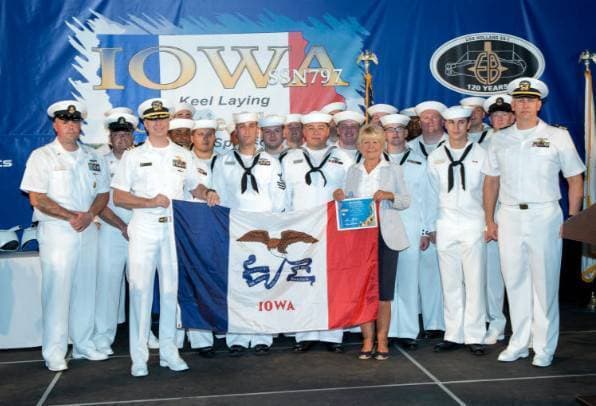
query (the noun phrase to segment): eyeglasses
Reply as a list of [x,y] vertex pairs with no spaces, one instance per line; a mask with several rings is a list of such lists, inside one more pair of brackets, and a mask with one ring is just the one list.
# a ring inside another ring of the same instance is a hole
[[402,133],[406,131],[407,129],[404,127],[389,127],[384,129],[384,131],[387,133]]

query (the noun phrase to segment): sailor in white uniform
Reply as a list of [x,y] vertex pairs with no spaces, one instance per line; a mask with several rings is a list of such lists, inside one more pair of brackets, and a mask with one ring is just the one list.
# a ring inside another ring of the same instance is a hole
[[114,202],[117,206],[132,209],[132,217],[128,225],[129,246],[128,274],[130,301],[129,329],[130,333],[131,374],[138,377],[148,375],[147,363],[149,355],[147,345],[151,321],[151,310],[156,268],[159,274],[160,313],[159,328],[160,365],[175,371],[182,371],[189,368],[179,355],[176,343],[176,320],[178,279],[173,231],[171,199],[184,200],[185,190],[192,191],[193,196],[200,196],[201,187],[190,151],[175,144],[167,137],[171,108],[164,99],[148,99],[140,105],[138,111],[148,135],[147,141],[142,145],[125,152],[111,184],[114,191]]
[[[329,134],[329,125],[333,119],[331,115],[319,112],[312,112],[301,117],[304,128],[305,146],[299,149],[292,149],[282,158],[282,164],[287,190],[287,207],[288,211],[303,210],[325,204],[333,199],[333,193],[336,189],[344,187],[345,178],[349,167],[354,163],[350,156],[336,147],[327,145]],[[322,341],[326,343],[330,351],[341,353],[343,349],[342,345],[343,335],[343,329],[337,329],[326,331],[296,332],[296,342],[295,351],[300,352],[308,351],[315,341]]]
[[[435,338],[440,337],[445,328],[443,313],[443,301],[438,259],[436,246],[433,242],[425,251],[421,252],[419,273],[420,301],[424,330],[422,338]],[[444,121],[441,114],[446,108],[444,104],[434,101],[426,101],[416,105],[416,112],[420,119],[421,135],[409,141],[408,145],[417,155],[422,156],[426,159],[430,153],[445,143],[448,135],[444,132]]]
[[[498,239],[501,258],[501,266],[509,303],[512,333],[508,346],[498,357],[499,361],[508,362],[529,356],[528,348],[531,342],[534,352],[533,365],[540,367],[550,366],[557,346],[559,331],[559,314],[558,297],[562,243],[560,231],[563,220],[562,212],[558,202],[561,197],[559,183],[559,172],[563,174],[569,186],[569,214],[574,215],[580,211],[583,194],[583,181],[582,177],[585,167],[567,130],[548,125],[537,116],[542,106],[542,99],[548,95],[548,88],[542,81],[532,78],[519,78],[508,84],[508,92],[513,98],[511,106],[516,118],[515,124],[499,132],[491,141],[488,151],[488,159],[483,170],[486,175],[484,190],[485,207],[488,239]],[[495,216],[497,196],[500,204]]]
[[97,228],[93,220],[107,204],[109,196],[109,174],[103,158],[92,149],[79,143],[81,123],[86,118],[86,107],[72,99],[51,104],[47,112],[57,136],[54,141],[34,150],[28,159],[20,188],[27,193],[34,210],[34,221],[39,221],[38,238],[42,271],[42,312],[43,316],[42,345],[42,355],[49,371],[61,371],[68,368],[65,358],[70,338],[73,345],[72,357],[93,360],[105,360],[107,355],[97,350],[93,340],[97,261]]
[[384,104],[378,103],[380,104],[374,104],[368,107],[366,113],[368,114],[370,123],[376,125],[381,125],[380,122],[381,117],[391,114],[395,114],[399,112],[397,108],[392,105],[388,104]]
[[389,337],[398,338],[398,344],[407,349],[417,349],[417,338],[419,334],[419,273],[420,253],[428,248],[430,239],[426,232],[428,228],[427,224],[431,217],[431,210],[436,209],[430,205],[429,186],[426,161],[423,157],[418,155],[407,146],[406,140],[408,133],[407,126],[411,118],[401,114],[391,114],[381,117],[380,121],[384,129],[387,142],[386,154],[392,162],[399,164],[402,168],[406,185],[411,197],[410,206],[402,212],[401,216],[408,238],[411,243],[407,249],[401,251],[397,269],[395,292],[395,297],[391,307],[391,319],[389,333]]
[[355,161],[358,153],[357,144],[356,143],[360,128],[366,119],[361,113],[354,111],[347,110],[342,112],[337,113],[332,117],[337,129],[338,137],[337,147],[350,156]]
[[[128,241],[127,226],[132,215],[132,211],[114,205],[111,191],[109,202],[99,215],[100,223],[98,242],[98,261],[96,303],[93,340],[98,350],[108,355],[112,355],[113,351],[111,347],[114,341],[118,323],[120,318],[119,311],[125,307],[123,291],[125,284],[124,277],[128,255]],[[138,119],[134,116],[133,111],[127,108],[118,107],[109,111],[105,121],[105,125],[109,132],[111,151],[103,157],[109,169],[110,179],[114,176],[118,165],[125,151],[133,147],[134,139],[133,133],[138,126]]]
[[436,243],[440,267],[444,306],[445,330],[444,340],[433,347],[435,352],[455,350],[465,343],[474,355],[485,355],[484,339],[486,334],[486,282],[485,259],[486,245],[484,239],[485,222],[482,196],[483,176],[481,169],[486,157],[486,151],[476,143],[469,140],[466,134],[471,125],[470,118],[471,110],[460,106],[454,106],[442,112],[449,138],[445,144],[429,154],[428,163],[429,180],[434,194],[433,200],[438,207],[436,225]]
[[[278,160],[266,152],[258,152],[256,143],[258,130],[258,113],[244,112],[235,115],[236,129],[239,143],[237,149],[228,152],[217,159],[214,169],[213,188],[219,197],[222,206],[246,211],[261,212],[282,212],[285,208],[285,184],[283,179],[281,166]],[[246,334],[228,333],[225,338],[231,355],[236,356],[241,355],[246,348],[253,347],[257,355],[267,354],[272,344],[272,334]]]
[[472,96],[460,99],[460,105],[464,107],[472,110],[470,118],[471,126],[468,135],[469,140],[473,142],[482,143],[481,138],[486,135],[490,128],[484,121],[486,114],[484,108],[485,98]]

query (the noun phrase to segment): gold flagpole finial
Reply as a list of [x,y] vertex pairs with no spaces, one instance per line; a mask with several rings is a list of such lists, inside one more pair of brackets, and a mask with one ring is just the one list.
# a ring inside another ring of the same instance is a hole
[[[369,50],[365,50],[359,54],[356,62],[359,64],[363,64],[364,68],[365,90],[365,109],[368,109],[372,100],[371,101],[372,87],[372,76],[370,72],[370,64],[371,62],[378,66],[378,60],[377,56],[373,52]],[[368,115],[366,115],[366,121],[368,124]]]
[[596,53],[593,53],[588,50],[583,50],[585,51],[582,51],[579,57],[578,63],[584,62],[585,68],[588,72],[590,69],[590,62],[595,63],[596,65]]

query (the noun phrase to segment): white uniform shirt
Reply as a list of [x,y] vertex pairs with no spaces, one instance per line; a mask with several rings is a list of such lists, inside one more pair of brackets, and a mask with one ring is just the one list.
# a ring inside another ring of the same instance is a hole
[[[447,142],[429,155],[428,166],[429,180],[436,204],[438,208],[437,221],[444,221],[461,228],[484,228],[485,222],[482,197],[484,176],[481,171],[487,155],[486,151],[477,144],[469,141],[464,149],[453,150]],[[453,188],[448,193],[448,178],[450,161],[445,148],[449,149],[454,160],[458,161],[464,151],[472,143],[472,148],[463,161],[465,172],[465,190],[463,189],[459,166],[453,167]]]
[[444,133],[438,143],[432,144],[427,144],[425,143],[422,135],[419,136],[413,139],[408,142],[408,147],[414,151],[417,155],[425,157],[426,160],[429,154],[447,141],[448,135]]
[[418,226],[422,235],[426,230],[434,227],[429,227],[429,223],[436,217],[436,208],[433,203],[428,177],[426,160],[411,149],[407,149],[403,152],[398,154],[388,154],[391,161],[401,165],[406,185],[411,197],[410,202],[410,206],[403,211],[401,215],[402,220],[407,227],[410,224]]
[[[219,155],[214,152],[211,157],[207,159],[202,159],[197,156],[194,152],[192,152],[193,160],[198,174],[199,182],[208,188],[212,188],[212,171],[217,160]],[[193,197],[190,192],[186,192],[186,200],[192,201],[205,202],[204,200]]]
[[[265,152],[259,152],[253,157],[242,156],[236,149],[218,157],[213,170],[214,175],[212,183],[213,187],[220,196],[221,205],[229,208],[257,212],[282,212],[285,207],[285,184],[283,180],[282,171],[279,161]],[[246,178],[246,189],[243,194],[241,187],[242,178],[245,172],[234,154],[238,154],[243,161],[244,167],[250,168],[258,155],[256,163],[251,172],[256,181],[258,192],[253,189],[250,175]]]
[[[109,175],[107,166],[102,157],[89,147],[79,144],[79,148],[73,152],[66,151],[56,138],[54,141],[33,151],[27,161],[25,170],[20,187],[22,191],[41,193],[45,194],[60,206],[68,210],[84,212],[88,211],[98,194],[109,192]],[[33,217],[33,221],[55,221],[60,219],[43,213],[35,208]]]
[[[170,142],[166,148],[156,148],[151,145],[149,139],[142,145],[125,152],[111,184],[112,188],[129,192],[136,196],[144,198],[152,198],[161,193],[171,199],[185,200],[185,190],[190,191],[196,188],[199,182],[198,173],[194,164],[191,151]],[[156,215],[168,215],[171,211],[171,205],[167,208],[158,207],[154,208],[136,208],[132,211]]]
[[483,128],[481,131],[477,132],[470,132],[468,133],[468,137],[469,141],[474,142],[478,142],[482,136],[483,132],[491,129],[491,127],[484,123],[483,124]]
[[339,149],[351,158],[354,163],[356,161],[356,157],[360,154],[359,153],[358,149],[349,149],[343,148],[338,145],[337,144],[338,148]]
[[[325,204],[333,199],[333,193],[336,189],[344,187],[345,180],[348,169],[354,162],[347,154],[336,147],[329,146],[321,150],[313,150],[306,147],[290,150],[282,160],[283,169],[287,190],[287,210],[302,210]],[[326,156],[330,155],[321,169],[324,179],[320,172],[311,173],[311,182],[309,186],[306,181],[306,176],[310,169],[306,160],[305,153],[309,156],[313,167],[318,167]]]
[[491,141],[488,151],[488,158],[482,170],[484,174],[491,176],[500,176],[499,200],[502,204],[513,205],[532,203],[544,203],[557,201],[561,198],[558,173],[562,170],[563,176],[568,177],[580,174],[586,169],[579,156],[568,131],[563,129],[551,126],[540,120],[538,125],[530,130],[520,131],[515,124],[500,131]]
[[[121,207],[115,205],[113,201],[113,190],[110,189],[110,193],[109,200],[107,206],[109,208],[123,221],[128,224],[132,216],[132,210]],[[120,162],[120,159],[117,159],[113,152],[111,151],[104,156],[104,160],[108,166],[110,176],[110,180],[113,179]],[[99,218],[100,223],[105,224],[105,221]]]

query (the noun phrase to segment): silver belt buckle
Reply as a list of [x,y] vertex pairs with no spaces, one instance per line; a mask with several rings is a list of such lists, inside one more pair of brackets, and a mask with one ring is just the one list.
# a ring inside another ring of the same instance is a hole
[[159,223],[165,223],[169,222],[169,217],[167,216],[163,217],[160,217],[158,220]]

